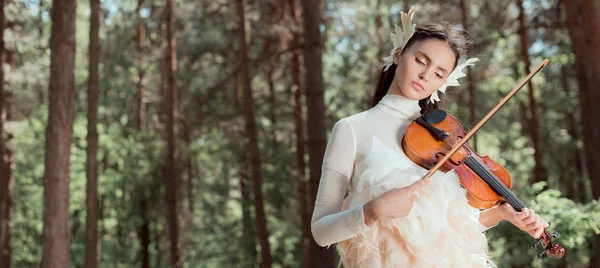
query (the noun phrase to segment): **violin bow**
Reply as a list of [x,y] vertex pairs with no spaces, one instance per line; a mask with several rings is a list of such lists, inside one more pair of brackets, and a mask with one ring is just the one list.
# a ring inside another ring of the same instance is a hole
[[[507,101],[511,98],[535,75],[544,67],[548,64],[549,60],[545,59],[526,77],[508,94],[482,119],[461,139],[457,142],[441,160],[435,165],[429,171],[422,179],[429,179],[437,170],[473,136],[475,132],[479,130],[483,124],[487,122]],[[541,258],[545,254],[554,259],[560,259],[564,256],[565,252],[564,248],[558,244],[552,244],[552,238],[556,238],[558,233],[550,234],[545,229],[541,236],[534,245],[534,249],[537,245],[541,244],[544,250],[537,256]]]
[[457,142],[443,158],[433,167],[429,171],[422,179],[428,179],[455,153],[473,136],[475,132],[479,130],[484,123],[485,123],[515,94],[536,74],[544,67],[548,64],[549,60],[545,59],[526,77],[508,94],[482,119],[461,139]]

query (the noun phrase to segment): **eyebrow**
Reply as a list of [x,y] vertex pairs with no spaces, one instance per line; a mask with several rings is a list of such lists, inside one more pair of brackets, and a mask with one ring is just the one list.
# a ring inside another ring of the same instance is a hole
[[[425,53],[421,51],[416,51],[419,53],[423,55],[427,60],[427,61],[431,62],[431,60],[429,56]],[[439,69],[447,74],[449,73],[446,69],[439,66],[437,68]]]

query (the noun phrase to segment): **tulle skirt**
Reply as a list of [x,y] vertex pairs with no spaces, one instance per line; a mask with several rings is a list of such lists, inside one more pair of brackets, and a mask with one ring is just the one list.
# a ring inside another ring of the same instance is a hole
[[[457,175],[452,171],[447,173],[437,172],[432,176],[430,182],[417,191],[417,198],[411,211],[406,217],[382,220],[364,232],[350,239],[339,242],[337,246],[344,267],[491,267],[495,266],[489,256],[485,228],[479,221],[479,210],[472,207],[467,202],[466,191],[459,183]],[[417,167],[413,170],[397,170],[378,179],[374,172],[364,172],[355,191],[344,200],[344,209],[351,208],[364,203],[391,189],[405,187],[420,179],[426,172]]]

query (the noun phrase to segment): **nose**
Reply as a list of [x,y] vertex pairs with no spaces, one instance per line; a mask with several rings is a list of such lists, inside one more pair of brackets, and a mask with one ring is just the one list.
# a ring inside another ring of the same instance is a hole
[[429,78],[429,73],[428,75],[427,71],[424,71],[420,73],[418,77],[422,80],[426,81],[427,82]]

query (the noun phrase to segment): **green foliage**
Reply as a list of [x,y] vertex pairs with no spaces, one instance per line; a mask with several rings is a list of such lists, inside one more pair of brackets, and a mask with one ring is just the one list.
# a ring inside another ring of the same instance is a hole
[[[100,136],[98,157],[100,175],[98,179],[101,212],[100,231],[101,235],[102,261],[108,267],[127,266],[138,258],[139,246],[135,233],[140,224],[138,200],[145,195],[156,208],[153,218],[161,214],[160,191],[152,191],[156,196],[151,199],[149,188],[161,186],[155,182],[160,178],[157,168],[154,164],[162,158],[163,145],[155,134],[143,133],[131,135],[125,133],[119,124],[99,125]],[[14,176],[19,179],[14,188],[13,241],[13,264],[17,267],[26,267],[37,266],[41,258],[40,238],[42,229],[43,187],[43,165],[45,142],[44,136],[46,115],[42,113],[29,119],[29,124],[20,134],[15,136],[14,146],[20,152],[15,154],[15,163]],[[73,266],[83,266],[86,208],[86,175],[85,171],[86,159],[86,129],[87,123],[84,118],[77,117],[73,127],[73,142],[70,159],[71,164],[70,205],[72,237],[71,249]],[[157,225],[163,224],[158,220]]]
[[[182,1],[176,1],[178,109],[177,168],[180,175],[180,214],[182,261],[184,267],[259,267],[260,247],[256,240],[250,162],[247,158],[247,138],[236,79],[239,65],[236,9],[234,1]],[[478,153],[487,155],[508,169],[514,179],[513,190],[522,201],[552,223],[550,230],[559,232],[558,241],[567,249],[565,260],[536,260],[537,251],[531,248],[534,239],[505,221],[488,232],[491,254],[500,267],[581,267],[587,265],[592,254],[592,236],[599,233],[600,203],[593,199],[589,181],[580,165],[583,145],[577,125],[570,122],[579,122],[578,93],[573,69],[574,59],[565,28],[555,24],[558,0],[536,2],[527,1],[531,59],[534,66],[547,56],[551,64],[532,80],[537,101],[540,139],[547,182],[531,185],[534,162],[526,87],[505,105],[476,135]],[[101,267],[135,267],[141,264],[140,229],[146,213],[150,232],[149,254],[151,267],[166,267],[169,262],[169,240],[166,225],[164,162],[166,147],[164,140],[166,84],[162,75],[165,47],[165,30],[162,2],[147,1],[142,11],[146,20],[145,80],[147,106],[145,131],[136,130],[136,83],[139,76],[136,42],[135,1],[103,1],[101,43],[98,171],[101,209],[100,229]],[[264,202],[274,267],[301,267],[302,251],[295,155],[297,151],[290,75],[291,47],[266,46],[266,41],[288,36],[295,25],[290,21],[274,24],[267,1],[250,1],[248,14],[251,30],[250,54],[259,148],[262,164]],[[18,21],[17,26],[5,30],[6,48],[18,54],[16,68],[6,72],[6,86],[13,94],[16,109],[13,120],[8,125],[15,137],[11,144],[15,153],[12,229],[13,267],[38,267],[41,256],[45,135],[50,52],[47,47],[50,33],[49,3],[45,3],[40,21],[37,1],[12,1],[6,5],[6,19]],[[338,119],[369,109],[381,61],[378,57],[378,36],[382,36],[384,57],[390,52],[388,34],[399,21],[399,11],[405,9],[400,1],[382,0],[380,9],[376,10],[375,1],[328,0],[325,6],[323,25],[323,62],[327,132]],[[481,118],[524,77],[516,20],[518,12],[513,2],[472,0],[471,5],[469,31],[474,46],[469,54],[481,59],[473,69],[477,119]],[[86,164],[87,106],[88,4],[78,3],[76,43],[76,116],[73,128],[70,195],[72,267],[80,267],[84,263]],[[411,1],[418,9],[416,23],[446,20],[462,28],[459,5],[448,5],[447,1]],[[461,120],[468,130],[471,126],[469,95],[464,82],[463,87],[450,89],[446,109]],[[376,32],[375,15],[382,14],[383,27]],[[267,80],[271,62],[274,67],[272,84]],[[242,193],[241,182],[247,184],[248,197]]]
[[551,189],[541,190],[547,186],[547,182],[538,182],[524,192],[524,196],[520,199],[544,219],[552,224],[548,231],[550,233],[557,232],[560,236],[552,241],[561,244],[567,252],[563,260],[553,260],[548,258],[538,259],[537,254],[542,250],[531,248],[535,240],[526,233],[507,222],[503,222],[487,232],[493,258],[499,267],[584,267],[589,261],[593,253],[589,247],[594,234],[600,234],[600,224],[597,220],[600,216],[600,203],[596,200],[586,204],[576,203],[562,196],[559,190]]

